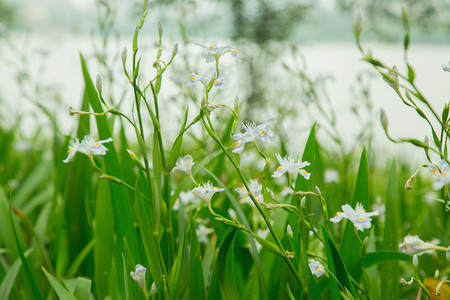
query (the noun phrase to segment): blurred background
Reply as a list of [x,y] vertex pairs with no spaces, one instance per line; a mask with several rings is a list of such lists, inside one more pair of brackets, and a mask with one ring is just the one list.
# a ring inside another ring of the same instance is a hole
[[[401,8],[406,6],[411,27],[411,46],[408,56],[416,72],[417,85],[439,111],[450,98],[450,73],[443,72],[441,65],[450,61],[450,2],[445,0],[386,0],[370,1],[342,0],[278,0],[225,0],[181,1],[149,1],[149,14],[141,36],[140,47],[144,65],[143,73],[153,77],[152,65],[158,36],[157,23],[162,23],[166,57],[170,56],[174,43],[179,44],[179,53],[162,89],[161,97],[167,106],[164,127],[170,128],[180,116],[186,104],[197,106],[201,99],[201,89],[190,89],[185,86],[189,72],[208,73],[213,69],[200,58],[201,48],[195,45],[216,42],[220,45],[233,45],[239,49],[242,62],[236,65],[231,58],[221,61],[226,77],[226,88],[214,94],[214,102],[232,105],[237,95],[241,101],[241,120],[259,122],[273,120],[289,140],[293,151],[304,142],[312,124],[317,122],[322,144],[346,152],[359,151],[364,144],[397,154],[409,151],[408,159],[424,161],[424,154],[408,145],[394,145],[387,140],[379,123],[380,107],[385,110],[390,122],[390,134],[395,137],[413,137],[420,140],[429,133],[422,119],[402,104],[388,84],[364,61],[354,41],[352,23],[358,14],[363,20],[362,44],[387,65],[397,65],[401,74],[405,73]],[[111,103],[131,113],[131,95],[121,69],[120,54],[124,46],[131,50],[132,38],[142,5],[141,1],[44,0],[40,1],[0,0],[0,106],[0,121],[2,126],[17,126],[23,138],[45,133],[48,117],[55,119],[63,135],[72,135],[76,118],[68,115],[68,106],[79,109],[84,88],[78,54],[86,56],[92,77],[101,74],[104,87]]]

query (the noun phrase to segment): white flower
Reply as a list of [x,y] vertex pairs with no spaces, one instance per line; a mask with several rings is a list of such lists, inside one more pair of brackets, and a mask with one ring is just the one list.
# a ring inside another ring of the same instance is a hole
[[192,176],[192,166],[195,164],[191,155],[187,155],[182,158],[178,159],[178,160],[175,167],[172,169],[171,173],[172,173],[177,170],[185,173],[186,175],[191,176]]
[[312,274],[316,276],[318,278],[324,274],[325,273],[325,269],[323,265],[318,261],[314,259],[310,259],[308,260],[310,271],[311,269]]
[[383,77],[384,81],[388,83],[394,90],[398,89],[399,85],[398,72],[398,68],[394,65],[390,71],[389,70],[388,76],[391,80],[385,77]]
[[132,270],[130,273],[131,276],[137,283],[141,288],[141,289],[146,290],[146,285],[145,278],[146,268],[143,266],[139,264],[135,266],[135,271],[133,272]]
[[243,133],[239,132],[233,135],[233,139],[235,140],[233,153],[241,153],[244,149],[245,143],[252,142],[260,141],[264,144],[273,138],[273,133],[272,133],[268,122],[265,122],[258,125],[256,125],[253,123],[247,123],[243,126],[245,131]]
[[439,242],[439,240],[434,240],[429,242],[425,242],[416,235],[412,236],[408,234],[409,235],[405,236],[403,242],[399,244],[399,250],[404,253],[412,255],[415,254],[421,255],[425,253],[432,253],[436,247],[436,246]]
[[[251,192],[259,204],[260,203],[264,201],[264,199],[262,193],[262,185],[260,184],[258,179],[251,179],[248,184]],[[248,195],[248,192],[244,185],[243,187],[237,188],[235,190],[241,197],[241,199],[243,199],[242,203],[249,203],[249,204],[253,203]]]
[[216,43],[212,43],[206,46],[200,44],[196,44],[199,46],[203,48],[205,48],[204,49],[201,56],[205,59],[206,62],[213,62],[217,59],[222,55],[231,49],[232,48],[228,46],[222,47],[218,47]]
[[380,213],[377,211],[366,213],[361,203],[357,203],[355,211],[351,206],[347,204],[342,206],[343,212],[337,212],[335,217],[331,218],[330,221],[334,223],[340,222],[343,218],[347,218],[353,223],[357,230],[364,231],[364,229],[370,229],[371,225],[371,216],[376,216]]
[[108,149],[102,144],[106,143],[111,142],[113,138],[109,138],[105,140],[97,141],[93,140],[90,136],[85,136],[81,143],[77,138],[73,146],[69,146],[68,157],[62,162],[67,163],[73,158],[73,156],[78,152],[88,155],[105,155]]
[[330,169],[326,169],[324,173],[324,182],[327,183],[339,183],[340,181],[340,179],[339,174],[337,170]]
[[450,60],[448,64],[442,64],[442,67],[443,71],[448,72],[450,72]]
[[199,80],[200,82],[200,79],[198,75],[194,73],[191,73],[189,76],[189,80],[187,84],[186,85],[186,86],[190,86],[188,87],[195,85]]
[[276,157],[279,162],[280,166],[277,169],[272,176],[273,177],[278,177],[282,176],[285,172],[288,172],[289,176],[293,176],[295,177],[299,172],[305,179],[309,179],[311,174],[304,170],[303,167],[309,166],[311,164],[308,162],[302,162],[300,159],[296,161],[293,157],[286,156],[283,158],[278,154],[276,154]]
[[219,89],[223,89],[224,87],[223,82],[223,78],[224,80],[225,76],[220,76],[214,80],[213,85],[215,87]]
[[241,60],[239,56],[239,53],[237,49],[231,49],[230,52],[232,56],[233,57],[234,57],[237,62],[241,62]]
[[185,207],[189,206],[190,204],[194,205],[198,205],[200,200],[199,198],[194,196],[192,193],[193,192],[187,192],[181,191],[179,195],[179,199],[176,200],[173,206],[173,210],[177,211],[180,207],[180,203]]
[[211,228],[209,228],[202,224],[199,224],[199,225],[196,231],[197,232],[198,240],[199,243],[203,243],[205,244],[209,242],[208,235],[215,231]]
[[440,171],[439,168],[435,165],[429,165],[428,167],[431,173],[434,175],[439,177],[439,181],[435,182],[434,181],[433,187],[436,189],[440,189],[444,187],[446,185],[450,183],[450,167],[446,161],[442,160],[440,164]]
[[199,185],[199,186],[193,189],[192,193],[201,199],[208,203],[210,203],[211,199],[216,192],[220,192],[224,191],[224,188],[222,188],[214,187],[211,182],[207,181],[203,186]]

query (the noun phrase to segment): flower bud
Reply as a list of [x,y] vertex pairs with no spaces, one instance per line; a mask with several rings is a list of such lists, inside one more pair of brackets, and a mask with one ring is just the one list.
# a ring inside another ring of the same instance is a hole
[[293,233],[292,229],[290,225],[287,225],[286,231],[289,236],[293,237]]
[[440,274],[439,270],[438,269],[435,271],[434,278],[437,279],[438,279]]
[[320,190],[318,186],[315,186],[315,190],[317,195],[320,197],[322,196],[320,195],[322,195]]
[[127,47],[125,47],[122,49],[121,56],[122,64],[125,66],[127,58]]
[[163,29],[162,25],[160,21],[158,21],[158,30],[159,36],[161,36],[163,31]]
[[176,54],[178,53],[178,44],[177,42],[174,46],[172,55],[173,57],[177,55]]
[[418,257],[415,253],[415,255],[413,255],[413,265],[417,270],[419,262],[418,261]]
[[305,208],[306,204],[306,197],[303,197],[301,200],[300,204],[300,208],[303,209]]
[[102,78],[100,74],[98,74],[96,78],[96,87],[99,93],[101,94],[102,90]]
[[383,127],[386,133],[387,133],[388,123],[388,119],[384,110],[382,108],[380,111],[380,120]]

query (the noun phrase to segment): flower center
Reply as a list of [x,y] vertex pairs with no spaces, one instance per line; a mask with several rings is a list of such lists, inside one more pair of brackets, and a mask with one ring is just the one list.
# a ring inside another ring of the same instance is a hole
[[192,76],[191,75],[190,80],[194,81],[192,80],[196,80],[196,77]]
[[242,143],[239,141],[238,141],[234,143],[234,147],[236,147]]
[[282,169],[283,171],[283,167],[281,166],[276,169],[281,171]]
[[215,48],[212,44],[211,46],[210,44],[209,49],[214,50]]

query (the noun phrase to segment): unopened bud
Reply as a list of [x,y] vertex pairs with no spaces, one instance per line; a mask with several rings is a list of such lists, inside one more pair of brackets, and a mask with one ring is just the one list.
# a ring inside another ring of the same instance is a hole
[[162,25],[160,21],[158,21],[158,30],[159,36],[161,36],[163,31],[163,29]]
[[174,46],[172,55],[173,57],[177,55],[176,54],[178,53],[178,46],[177,42]]
[[320,197],[322,196],[320,195],[322,195],[320,190],[318,186],[315,186],[315,190],[317,195]]
[[239,97],[237,96],[235,98],[234,105],[234,109],[237,113],[239,106]]
[[450,263],[450,246],[449,246],[446,254],[446,258],[449,263]]
[[303,197],[301,200],[300,204],[300,208],[303,209],[305,208],[306,204],[306,197]]
[[384,110],[382,108],[380,111],[380,120],[383,127],[386,133],[387,133],[388,123],[388,119]]
[[121,56],[122,64],[125,66],[127,58],[127,47],[125,47],[122,49]]
[[415,255],[413,255],[413,265],[417,270],[419,262],[418,261],[418,257],[415,253]]
[[412,278],[408,281],[406,281],[406,280],[402,278],[400,279],[400,283],[403,285],[411,285],[413,283],[414,279],[414,277],[410,277]]
[[438,269],[435,271],[434,278],[437,279],[438,279],[440,274],[440,272]]
[[436,296],[441,296],[441,288],[444,281],[443,281],[439,282],[439,283],[436,288]]
[[292,229],[290,225],[287,225],[286,231],[289,236],[293,237],[293,233]]
[[100,74],[98,74],[96,78],[96,87],[99,93],[101,94],[102,90],[102,78]]

